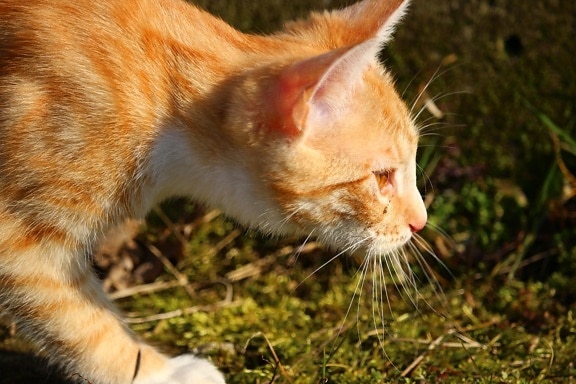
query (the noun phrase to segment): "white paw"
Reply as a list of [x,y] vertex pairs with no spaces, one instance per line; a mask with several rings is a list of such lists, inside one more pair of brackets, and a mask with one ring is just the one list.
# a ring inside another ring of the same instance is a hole
[[223,374],[218,371],[216,367],[206,360],[190,355],[182,355],[169,360],[166,369],[161,372],[157,373],[150,377],[145,378],[142,382],[137,382],[140,384],[225,384],[225,380]]

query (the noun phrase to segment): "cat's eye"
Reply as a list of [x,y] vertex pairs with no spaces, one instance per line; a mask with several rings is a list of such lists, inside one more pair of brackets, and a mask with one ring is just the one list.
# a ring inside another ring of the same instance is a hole
[[376,180],[380,189],[381,190],[389,185],[394,172],[392,169],[384,169],[386,170],[374,171],[373,172],[374,176],[375,174]]

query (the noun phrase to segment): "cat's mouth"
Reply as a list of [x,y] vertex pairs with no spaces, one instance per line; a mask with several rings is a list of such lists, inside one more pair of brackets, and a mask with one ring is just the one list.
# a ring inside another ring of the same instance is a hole
[[392,235],[388,234],[379,234],[373,230],[366,231],[349,229],[348,231],[336,230],[332,228],[327,231],[328,235],[314,236],[314,232],[305,234],[307,240],[311,237],[315,237],[323,244],[339,251],[339,254],[348,254],[362,259],[367,258],[382,258],[398,252],[403,252],[403,248],[408,247],[414,235],[410,232]]
[[402,249],[409,243],[412,238],[411,234],[401,234],[393,237],[387,236],[377,236],[371,241],[367,242],[363,248],[365,253],[365,257],[384,257],[390,254],[398,251]]

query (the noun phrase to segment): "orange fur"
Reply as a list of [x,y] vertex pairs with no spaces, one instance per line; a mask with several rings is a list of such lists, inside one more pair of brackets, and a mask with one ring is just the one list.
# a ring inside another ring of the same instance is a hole
[[271,233],[315,234],[329,244],[347,250],[364,249],[371,255],[385,256],[405,243],[426,223],[426,212],[415,184],[417,131],[387,72],[377,62],[376,55],[406,8],[407,0],[365,0],[343,10],[313,14],[309,19],[291,23],[282,31],[266,37],[242,34],[213,16],[179,0],[0,0],[0,310],[14,319],[21,330],[55,361],[93,383],[223,383],[222,376],[205,361],[189,357],[169,359],[136,339],[121,322],[90,271],[88,256],[100,234],[128,217],[143,217],[154,204],[172,195],[186,195],[222,209],[237,220]]

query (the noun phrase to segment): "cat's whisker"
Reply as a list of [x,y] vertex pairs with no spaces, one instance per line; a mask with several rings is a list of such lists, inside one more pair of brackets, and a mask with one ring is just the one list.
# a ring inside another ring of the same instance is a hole
[[291,213],[283,217],[279,222],[275,223],[270,220],[268,216],[274,216],[278,213],[272,208],[269,208],[259,215],[261,219],[257,227],[262,231],[273,235],[274,234],[283,233],[285,229],[285,226],[289,225],[291,219],[303,209],[302,207],[296,207]]
[[389,294],[388,293],[386,281],[386,269],[384,268],[384,264],[382,260],[384,258],[380,257],[379,260],[379,271],[382,277],[381,280],[382,280],[383,288],[384,291],[387,304],[390,311],[392,314],[392,306]]
[[419,287],[419,279],[417,274],[413,272],[412,267],[410,264],[410,260],[406,252],[406,248],[402,247],[399,251],[399,256],[401,253],[401,258],[404,262],[404,266],[403,270],[406,278],[409,283],[408,289],[406,291],[408,295],[411,295],[411,300],[415,307],[418,311],[419,305],[420,294]]
[[[422,238],[419,234],[414,234],[413,238],[409,244],[412,248],[418,246],[418,249],[415,249],[415,251],[419,251],[420,248],[424,250],[425,253],[432,257],[434,261],[440,265],[446,272],[450,274],[451,278],[456,278],[452,273],[448,267],[436,254],[427,241]],[[446,235],[442,230],[438,228],[437,231],[450,242],[452,241],[449,236]],[[421,254],[421,252],[418,253]]]
[[419,75],[422,73],[423,69],[419,69],[412,77],[408,83],[400,94],[402,98],[404,98],[406,93],[410,88]]
[[[435,120],[430,122],[425,121],[417,124],[417,128],[420,134],[420,138],[425,137],[432,133],[437,133],[442,130],[446,130],[447,128],[454,127],[454,125],[449,123],[445,121],[439,121]],[[429,121],[431,119],[426,119]],[[434,119],[436,118],[431,118]]]
[[422,88],[417,95],[416,99],[412,102],[410,109],[410,115],[412,115],[415,107],[426,92],[428,88],[432,83],[434,81],[443,74],[447,72],[447,70],[446,70],[441,73],[440,72],[440,68],[441,70],[442,66],[438,66],[430,78]]
[[360,336],[360,328],[359,330],[361,308],[362,294],[364,292],[364,288],[370,269],[371,255],[371,251],[372,250],[368,249],[365,259],[362,264],[362,268],[360,271],[359,281],[361,284],[355,288],[355,291],[351,301],[351,305],[353,303],[355,294],[356,294],[356,289],[358,289],[358,298],[356,302],[356,315],[357,331]]
[[[420,148],[437,148],[450,149],[451,147],[446,145],[430,144],[421,144],[417,147]],[[438,133],[429,133],[427,134],[421,135],[421,138],[428,137],[443,137],[445,136]]]
[[[434,71],[429,79],[419,92],[415,100],[411,103],[410,112],[411,116],[416,106],[420,101],[420,100],[426,93],[431,84],[438,79],[454,69],[457,66],[450,66],[441,71],[444,65],[440,64]],[[422,103],[425,105],[427,103]]]
[[[446,270],[450,273],[447,267],[435,254],[431,248],[424,239],[419,236],[415,236],[406,246],[410,251],[411,254],[419,266],[427,282],[432,289],[439,302],[446,303],[446,299],[444,292],[440,283],[434,275],[434,270],[426,260],[421,250],[422,248],[425,253],[429,255]],[[419,294],[419,299],[423,301],[429,309],[430,309],[435,313],[445,318],[446,314],[438,310],[436,305],[430,303],[427,298]]]
[[389,255],[390,257],[386,259],[387,268],[390,274],[394,276],[394,284],[400,293],[403,293],[402,297],[406,297],[416,310],[418,307],[417,297],[412,294],[413,291],[417,292],[417,286],[414,275],[408,264],[408,261],[404,252],[403,248],[392,251]]
[[258,228],[259,228],[265,233],[272,233],[274,232],[272,228],[273,226],[277,226],[281,230],[284,226],[289,221],[289,217],[284,217],[277,223],[272,224],[268,218],[273,212],[272,208],[263,211],[259,216]]
[[302,244],[298,247],[294,253],[295,257],[295,262],[297,262],[300,256],[308,242],[312,237],[314,232],[314,228],[305,239]]
[[[456,243],[452,237],[444,230],[437,225],[432,222],[428,222],[426,226],[431,229],[448,242],[449,246],[456,247]],[[421,239],[421,236],[418,234],[415,235],[416,239],[421,240],[426,243],[425,240]],[[432,254],[434,253],[433,251]]]
[[[380,335],[383,333],[379,331],[378,324],[375,322],[380,318],[382,329],[385,329],[384,300],[385,297],[391,311],[391,305],[386,286],[386,280],[384,270],[382,263],[383,256],[375,255],[373,249],[369,247],[357,272],[357,282],[349,305],[336,337],[337,340],[352,310],[354,302],[356,302],[357,324],[361,322],[359,316],[361,312],[360,306],[367,278],[369,273],[371,274],[372,282],[371,288],[373,308],[373,319],[378,336],[383,349],[384,354],[387,356],[384,350],[384,342]],[[364,243],[368,238],[363,240],[358,243]]]
[[385,337],[387,333],[386,321],[385,314],[385,309],[383,297],[385,297],[388,308],[389,313],[393,316],[393,312],[391,300],[388,291],[386,283],[386,270],[383,264],[382,258],[379,258],[378,265],[378,270],[380,277],[381,290],[384,294],[381,294],[381,299],[380,306],[381,304],[380,317],[381,329],[374,328],[378,337],[382,352],[384,356],[392,366],[392,367],[396,368],[396,366],[391,358],[386,351],[385,344]]
[[[426,281],[431,284],[437,297],[441,298],[443,294],[439,281],[435,279],[431,267],[426,261],[420,248],[433,257],[437,261],[441,263],[431,248],[420,235],[415,234],[412,241],[408,243],[406,247],[390,251],[383,255],[374,255],[373,247],[368,247],[366,256],[357,272],[358,278],[350,303],[335,339],[336,341],[340,336],[340,332],[346,327],[344,326],[350,315],[356,299],[357,322],[361,322],[359,316],[361,312],[360,306],[363,296],[364,289],[369,273],[371,274],[372,285],[370,289],[372,301],[372,320],[376,336],[384,354],[387,356],[385,349],[386,319],[386,306],[391,314],[393,314],[391,301],[387,288],[386,270],[390,276],[396,276],[392,279],[397,289],[406,297],[414,308],[418,310],[420,301],[424,302],[428,307],[434,309],[433,304],[419,294],[418,287],[422,283],[416,274],[411,271],[408,255],[405,248],[409,249],[421,269]],[[341,255],[341,252],[310,274],[304,281]],[[369,239],[365,239],[347,247],[345,252],[358,247]]]
[[333,353],[335,349],[336,342],[340,336],[345,327],[346,322],[352,310],[355,300],[357,300],[357,325],[359,322],[359,318],[358,318],[360,311],[359,307],[362,295],[362,293],[369,266],[369,258],[365,257],[360,266],[357,272],[358,278],[349,304],[346,312],[342,321],[341,322],[334,340],[331,353]]
[[[372,281],[371,288],[371,292],[372,322],[375,330],[379,329],[378,321],[377,319],[381,318],[380,309],[378,302],[379,298],[380,298],[378,290],[378,267],[377,269],[378,258],[372,258],[371,263],[371,273],[370,271]],[[377,335],[380,345],[382,342],[381,337],[378,331]]]
[[[436,302],[432,303],[429,298],[419,294],[419,300],[423,302],[427,308],[429,308],[434,313],[442,317],[446,317],[446,315],[438,306],[438,302],[444,303],[444,307],[446,302],[446,298],[440,284],[433,276],[428,273],[424,273],[429,284],[432,288],[433,292],[433,297],[436,297]],[[422,265],[421,268],[425,268]],[[417,260],[419,259],[415,257]]]
[[447,97],[456,95],[465,94],[469,94],[469,92],[465,91],[455,91],[453,92],[442,93],[433,97],[428,101],[422,105],[418,112],[414,115],[413,120],[416,121],[418,120],[420,116],[428,107],[427,103],[430,102],[436,102]]
[[321,270],[339,257],[353,249],[355,249],[368,240],[368,238],[360,240],[356,243],[349,246],[343,250],[339,252],[334,256],[324,263],[319,267],[309,274],[297,285],[296,289],[302,285],[305,282],[312,276]]
[[428,124],[430,122],[432,122],[436,124],[446,124],[446,122],[440,120],[436,117],[432,115],[430,116],[429,116],[425,119],[419,122],[418,122],[417,126],[420,133],[422,132],[422,126],[424,126]]
[[[409,244],[416,256],[420,256],[424,261],[424,256],[422,255],[422,251],[429,256],[453,279],[455,278],[450,269],[442,259],[441,260],[434,251],[429,243],[419,234],[415,233],[412,238]],[[430,222],[426,225],[434,231],[452,247],[456,247],[455,241],[442,229],[433,223]],[[432,271],[430,266],[430,271]]]
[[424,190],[423,194],[424,196],[428,194],[427,185],[428,187],[429,184],[432,189],[432,193],[434,190],[434,186],[431,179],[428,175],[425,169],[418,164],[416,165],[417,169],[417,173],[418,171],[424,179]]
[[391,314],[392,311],[386,286],[386,279],[381,257],[375,257],[373,265],[373,286],[375,296],[373,299],[373,321],[375,330],[382,349],[385,354],[384,338],[386,331],[386,326],[384,310],[385,297]]

